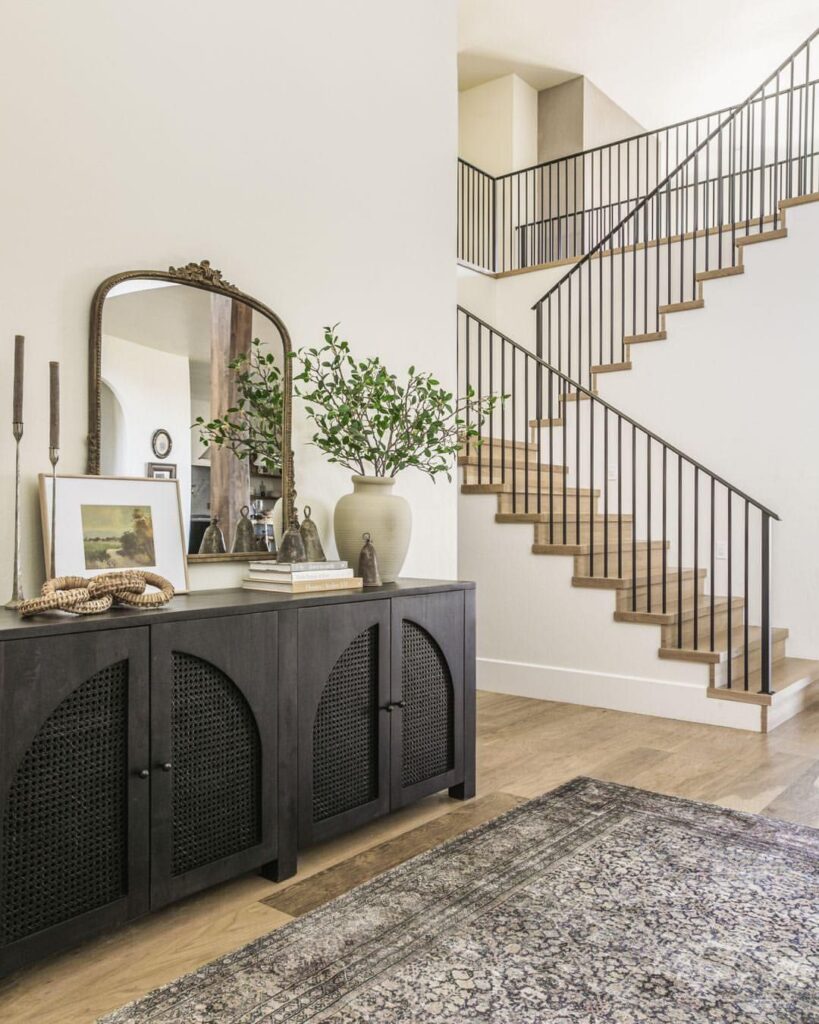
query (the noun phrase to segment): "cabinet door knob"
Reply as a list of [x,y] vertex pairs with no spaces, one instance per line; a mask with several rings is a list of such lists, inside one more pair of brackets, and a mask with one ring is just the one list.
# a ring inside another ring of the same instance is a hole
[[172,764],[168,762],[161,764],[162,771],[166,772],[170,772],[172,769]]
[[147,769],[143,769],[138,772],[138,777],[142,779],[148,779],[150,775],[150,771]]
[[405,707],[405,703],[402,699],[401,701],[395,702],[394,706],[400,709],[402,709]]
[[387,704],[383,706],[378,710],[386,711],[392,713],[393,709],[393,705],[391,704]]

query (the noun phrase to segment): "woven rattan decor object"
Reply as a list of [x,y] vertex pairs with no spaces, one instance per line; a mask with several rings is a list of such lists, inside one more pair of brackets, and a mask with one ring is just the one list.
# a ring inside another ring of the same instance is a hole
[[402,786],[408,786],[444,774],[454,767],[454,696],[451,676],[445,659],[438,645],[426,630],[410,620],[403,620],[402,625],[402,697],[403,703]]
[[313,727],[313,821],[318,822],[372,801],[378,794],[378,626],[372,626],[357,635],[333,667],[319,703]]
[[127,868],[127,712],[128,667],[125,661],[111,665],[87,680],[63,700],[44,723],[18,766],[4,810],[0,859],[0,945],[4,945],[118,899],[126,894]]
[[255,718],[239,688],[219,669],[208,662],[185,653],[173,652],[172,726],[172,755],[174,767],[173,802],[173,844],[172,873],[179,875],[257,844],[261,838],[261,745]]
[[[101,574],[90,579],[78,576],[66,576],[50,579],[43,584],[40,597],[23,601],[18,607],[19,614],[24,617],[55,611],[69,612],[73,614],[88,615],[105,612],[115,605],[148,608],[161,606],[169,602],[174,595],[174,587],[168,580],[157,574],[140,570],[127,570]],[[148,586],[156,588],[152,591],[147,591]]]

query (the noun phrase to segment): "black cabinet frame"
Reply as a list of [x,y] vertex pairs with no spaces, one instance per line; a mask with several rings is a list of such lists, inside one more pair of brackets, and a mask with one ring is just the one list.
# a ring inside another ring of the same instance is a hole
[[[127,821],[122,895],[26,934],[29,923],[19,916],[7,942],[0,931],[0,976],[206,887],[253,869],[278,882],[296,873],[298,846],[337,835],[442,788],[463,800],[475,792],[475,690],[474,585],[410,579],[369,591],[291,596],[238,591],[216,591],[183,596],[161,611],[118,611],[91,617],[42,617],[26,620],[0,608],[0,855],[5,849],[6,810],[20,767],[45,724],[82,685],[123,662],[127,667],[126,706],[116,728],[128,737],[115,756],[123,767],[121,815]],[[174,651],[208,663],[240,692],[256,726],[260,753],[259,841],[176,874],[170,869],[174,775],[170,739],[172,667]],[[353,637],[374,629],[378,647],[374,676],[377,794],[369,802],[314,824],[312,820],[312,723],[324,683]],[[423,629],[442,654],[453,686],[453,760],[448,770],[409,786],[401,785],[402,701],[401,633],[405,619]],[[76,750],[86,741],[75,718]],[[0,897],[0,928],[5,910]]]

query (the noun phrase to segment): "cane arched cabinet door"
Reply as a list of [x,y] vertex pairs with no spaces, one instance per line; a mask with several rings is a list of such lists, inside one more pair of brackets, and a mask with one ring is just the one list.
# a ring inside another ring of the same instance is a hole
[[249,614],[153,626],[151,655],[152,779],[151,831],[152,851],[151,901],[152,909],[277,858],[277,660],[278,618],[272,614]]
[[298,611],[299,719],[299,843],[303,846],[349,830],[388,812],[390,795],[389,772],[389,691],[390,601],[369,600],[354,603],[328,605]]
[[146,912],[149,899],[149,869],[148,628],[124,628],[101,633],[89,632],[0,643],[0,974]]
[[463,777],[464,753],[464,591],[453,591],[393,599],[392,604],[391,702],[395,710],[391,718],[391,808],[395,809],[456,784]]

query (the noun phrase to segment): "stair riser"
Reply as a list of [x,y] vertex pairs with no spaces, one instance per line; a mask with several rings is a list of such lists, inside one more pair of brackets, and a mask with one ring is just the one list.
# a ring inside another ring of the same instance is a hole
[[[693,606],[693,596],[695,591],[703,596],[705,581],[703,577],[698,580],[685,578],[682,582],[682,603],[684,608]],[[666,585],[666,611],[675,612],[678,606],[678,584],[676,579],[669,579]],[[617,610],[634,610],[632,604],[634,593],[632,588],[628,587],[618,591],[617,596]],[[663,590],[661,582],[651,585],[651,612],[659,612],[663,610]],[[636,592],[636,610],[648,610],[648,586],[638,586]]]
[[528,505],[525,493],[518,493],[513,507],[513,494],[499,494],[498,511],[504,513],[538,512],[548,515],[551,507],[555,515],[562,514],[565,506],[566,513],[569,517],[577,511],[578,503],[581,513],[588,515],[590,507],[597,514],[597,498],[583,495],[579,496],[569,493],[563,494],[559,492],[551,493],[541,493],[539,506],[537,490],[530,490],[528,497]]
[[[701,648],[707,648],[710,640],[710,611],[698,611],[698,643]],[[677,623],[669,625],[661,626],[661,647],[677,647]],[[683,622],[683,648],[694,647],[693,620],[689,618]],[[715,612],[714,620],[715,626],[715,634],[726,630],[728,621],[727,610]],[[732,613],[731,620],[732,630],[744,624],[744,608],[735,608]]]
[[539,479],[542,487],[548,488],[553,481],[555,485],[561,486],[565,477],[565,468],[554,466],[551,474],[548,467],[542,467],[539,478],[537,469],[531,469],[527,471],[523,466],[515,467],[514,475],[511,465],[507,464],[504,471],[497,462],[493,466],[491,472],[488,463],[484,463],[480,470],[475,466],[465,466],[463,474],[463,483],[469,485],[503,484],[505,489],[511,492],[514,486],[518,491],[524,486],[528,478],[530,489],[537,487]]
[[[575,556],[574,575],[591,575],[600,577],[617,578],[621,575],[632,575],[632,552],[630,547],[622,549],[622,574],[618,572],[618,557],[617,546],[609,544],[607,565],[606,565],[603,551],[596,549],[593,556],[587,555]],[[636,566],[638,575],[648,567],[648,550],[638,548],[636,554]],[[651,554],[651,566],[652,574],[662,571],[662,549],[652,549]],[[672,566],[668,565],[668,571],[672,571]]]
[[[601,523],[595,523],[593,532],[588,522],[580,521],[579,540],[574,519],[566,519],[565,524],[566,530],[565,543],[570,544],[580,543],[588,544],[593,536],[595,549],[602,551],[605,530]],[[559,544],[564,543],[563,529],[564,520],[555,518],[553,539],[550,538],[550,526],[548,522],[534,524],[534,542],[545,544]],[[613,565],[616,567],[618,534],[616,524],[610,524],[607,531],[610,550],[610,555],[614,560]],[[630,539],[630,524],[624,522],[622,532],[623,540]]]
[[[503,464],[508,474],[514,465],[519,472],[525,471],[527,467],[532,472],[537,472],[538,458],[537,445],[532,445],[527,454],[525,450],[516,451],[513,456],[512,450],[507,450],[504,459],[499,449],[494,449],[492,453],[492,463],[493,471],[500,472]],[[489,468],[490,453],[488,448],[482,448],[479,459],[475,451],[467,455],[458,456],[458,465],[463,467],[476,468],[480,465],[486,473]],[[552,455],[554,462],[555,472],[566,472],[565,467],[559,464],[563,453],[555,446]],[[542,467],[548,466],[549,461],[548,447],[541,446],[540,461]]]

